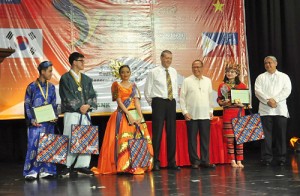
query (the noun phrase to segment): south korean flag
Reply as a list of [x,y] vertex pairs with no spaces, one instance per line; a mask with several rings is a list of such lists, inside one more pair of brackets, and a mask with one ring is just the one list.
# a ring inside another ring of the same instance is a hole
[[0,48],[10,48],[15,49],[15,53],[14,53],[10,56],[7,58],[43,58],[43,34],[41,29],[32,29],[12,28],[0,28]]

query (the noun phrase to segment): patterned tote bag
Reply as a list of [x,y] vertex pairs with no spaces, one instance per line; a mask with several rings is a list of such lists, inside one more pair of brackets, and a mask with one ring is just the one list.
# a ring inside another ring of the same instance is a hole
[[[98,130],[98,126],[88,125],[81,125],[82,118],[82,114],[80,118],[79,124],[73,124],[71,127],[71,138],[70,151],[71,153],[82,154],[99,154],[99,147]],[[91,124],[91,122],[90,117],[86,114],[87,117]]]
[[[129,139],[128,142],[128,146],[130,153],[130,159],[131,167],[134,168],[140,167],[141,168],[149,167],[151,163],[150,161],[151,157],[151,156],[148,150],[148,144],[147,139],[145,139],[143,134],[138,125],[134,125],[136,126],[136,128],[133,139]],[[137,136],[137,132],[139,132],[141,137],[139,138],[135,137]]]
[[67,155],[69,139],[68,137],[69,136],[52,134],[40,133],[38,147],[37,160],[38,162],[55,163],[62,164],[66,164]]
[[241,108],[238,114],[238,117],[232,119],[232,123],[234,134],[236,141],[237,144],[241,144],[247,142],[260,140],[265,138],[261,121],[260,115],[257,113],[253,114],[251,110],[248,111],[250,111],[250,115],[241,116],[241,112],[242,110]]

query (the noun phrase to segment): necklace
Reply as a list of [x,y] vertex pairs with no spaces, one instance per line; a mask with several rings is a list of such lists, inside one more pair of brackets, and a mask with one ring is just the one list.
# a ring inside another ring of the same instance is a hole
[[229,88],[234,88],[235,86],[235,81],[231,82],[232,81],[228,81],[227,84],[231,87]]
[[129,82],[120,82],[120,85],[123,87],[129,89],[127,88],[131,87],[132,84]]
[[45,95],[44,91],[41,86],[39,81],[37,81],[37,84],[41,92],[43,97],[44,97],[45,102],[44,103],[45,105],[49,103],[47,101],[48,97],[48,81],[46,81],[46,93]]
[[77,88],[80,93],[82,91],[81,82],[81,74],[79,71],[79,80],[77,81],[75,77],[71,71],[70,73],[72,77],[76,83],[78,87],[79,88]]

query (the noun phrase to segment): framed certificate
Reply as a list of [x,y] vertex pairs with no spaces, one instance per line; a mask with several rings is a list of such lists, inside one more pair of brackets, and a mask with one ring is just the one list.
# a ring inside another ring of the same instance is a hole
[[248,89],[242,90],[235,89],[231,89],[231,102],[233,103],[240,102],[238,103],[249,104],[250,102],[250,93]]
[[51,121],[56,119],[56,116],[52,105],[50,104],[49,104],[42,106],[38,107],[34,107],[33,109],[36,119],[37,123],[46,122]]
[[[134,110],[129,110],[129,112],[132,116],[134,119],[135,120],[139,119],[140,117],[136,109],[132,109]],[[127,120],[130,126],[131,125],[132,125],[129,120],[129,118],[127,114],[126,115]],[[143,117],[142,118],[141,123],[145,123],[145,121]]]

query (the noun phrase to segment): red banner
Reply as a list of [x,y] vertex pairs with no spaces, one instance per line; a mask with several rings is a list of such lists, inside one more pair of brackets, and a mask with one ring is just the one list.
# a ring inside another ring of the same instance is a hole
[[[44,60],[52,60],[54,67],[54,73],[51,82],[57,85],[62,74],[69,70],[68,57],[71,52],[76,51],[83,53],[86,58],[85,73],[93,79],[95,88],[98,94],[98,109],[95,113],[104,112],[110,112],[116,108],[116,104],[111,102],[110,87],[114,79],[111,68],[117,62],[130,65],[132,72],[132,78],[143,94],[143,88],[148,71],[160,63],[160,51],[167,49],[173,52],[173,66],[178,70],[179,86],[184,77],[191,75],[191,63],[196,59],[202,59],[204,63],[204,74],[212,79],[215,92],[224,75],[224,67],[226,62],[234,62],[242,65],[242,80],[249,86],[249,69],[247,57],[244,11],[244,1],[206,0],[188,0],[184,1],[164,0],[93,0],[0,0],[0,48],[13,48],[17,51],[0,64],[0,119],[15,118],[23,117],[23,103],[26,86],[38,77],[37,65]],[[142,110],[149,110],[149,107],[142,96]]]

